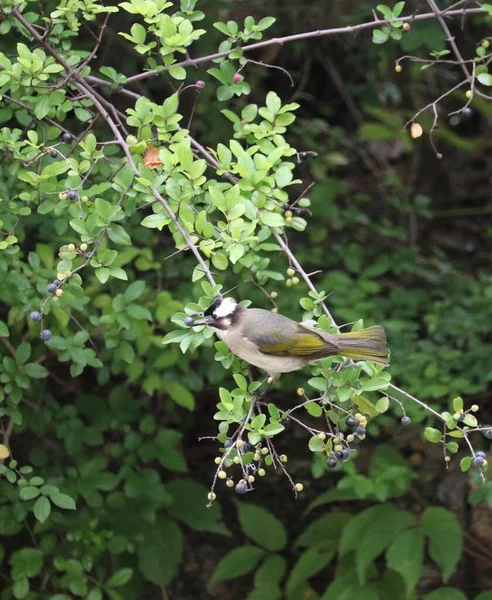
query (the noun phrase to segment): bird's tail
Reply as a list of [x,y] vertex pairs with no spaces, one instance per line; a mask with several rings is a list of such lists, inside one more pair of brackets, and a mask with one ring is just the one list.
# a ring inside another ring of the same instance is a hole
[[339,349],[339,355],[357,360],[361,360],[378,363],[385,365],[389,365],[389,357],[385,332],[382,326],[376,325],[359,331],[346,333],[342,333],[336,336],[336,343]]

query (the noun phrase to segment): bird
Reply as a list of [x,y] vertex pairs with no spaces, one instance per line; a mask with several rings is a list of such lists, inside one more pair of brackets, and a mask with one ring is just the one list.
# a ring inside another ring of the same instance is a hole
[[[266,371],[272,382],[278,379],[281,374],[299,370],[311,362],[331,356],[338,356],[381,364],[386,366],[390,363],[384,327],[376,325],[354,332],[333,334],[307,324],[295,321],[283,315],[259,308],[247,308],[238,303],[233,298],[218,295],[206,311],[186,318],[184,323],[190,326],[204,325],[212,329],[234,354],[248,363]],[[195,321],[195,316],[203,317],[200,321]]]

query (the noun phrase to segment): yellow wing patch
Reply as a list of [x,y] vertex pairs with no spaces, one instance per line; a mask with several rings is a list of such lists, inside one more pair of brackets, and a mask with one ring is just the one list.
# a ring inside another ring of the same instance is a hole
[[307,330],[298,333],[293,339],[260,347],[260,351],[263,353],[279,356],[307,356],[318,353],[326,348],[327,344],[317,333]]

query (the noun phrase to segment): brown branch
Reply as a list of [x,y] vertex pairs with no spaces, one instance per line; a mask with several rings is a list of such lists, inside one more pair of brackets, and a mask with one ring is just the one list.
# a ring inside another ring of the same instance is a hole
[[[274,38],[251,44],[246,45],[241,48],[243,52],[250,52],[255,50],[273,45],[280,45],[301,40],[343,34],[354,33],[365,30],[370,30],[392,22],[388,20],[374,20],[355,25],[305,32],[282,37]],[[466,8],[462,9],[449,10],[427,13],[402,17],[397,20],[404,22],[412,22],[437,18],[443,18],[442,15],[451,16],[460,16],[464,15],[486,13],[482,8]],[[174,63],[173,67],[179,66],[183,67],[192,66],[213,61],[220,58],[224,58],[228,56],[232,50],[212,54],[205,56]],[[156,76],[163,72],[167,71],[170,67],[162,67],[162,68],[150,70],[128,78],[126,83],[130,84]],[[87,80],[98,85],[109,86],[113,86],[114,84],[105,80],[90,75]],[[129,94],[129,91],[119,87],[117,91]]]

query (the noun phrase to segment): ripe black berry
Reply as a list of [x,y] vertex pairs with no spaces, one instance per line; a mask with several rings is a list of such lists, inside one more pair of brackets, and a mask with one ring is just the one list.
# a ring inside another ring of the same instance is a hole
[[242,494],[246,493],[248,489],[248,487],[246,481],[242,480],[236,485],[235,489],[237,493]]
[[485,452],[481,451],[478,451],[475,453],[477,457],[480,456],[485,459],[486,457],[486,456]]
[[355,444],[359,444],[361,440],[360,439],[357,433],[353,433],[354,437],[353,443]]
[[366,428],[360,426],[356,429],[356,433],[360,436],[365,435],[366,433]]
[[57,158],[58,156],[58,152],[56,150],[52,150],[50,153],[50,156],[53,158]]
[[244,453],[251,452],[255,449],[254,448],[249,442],[245,442],[244,446],[243,447],[243,451]]
[[343,451],[335,451],[334,454],[335,454],[335,458],[339,460],[343,458]]
[[194,325],[195,321],[195,319],[191,316],[187,316],[184,320],[184,322],[185,326],[190,327]]
[[302,216],[304,214],[304,210],[300,208],[299,208],[295,210],[295,215],[298,216]]
[[284,203],[282,207],[283,210],[285,211],[290,209],[290,205],[288,203]]
[[477,468],[481,468],[483,466],[485,462],[485,458],[481,456],[476,455],[473,460],[473,466]]
[[351,428],[355,427],[358,423],[358,422],[355,418],[351,417],[349,417],[346,422],[347,426]]
[[299,153],[299,156],[300,160],[305,160],[308,156],[308,152],[304,151],[303,151]]
[[489,428],[483,432],[486,438],[487,437],[488,439],[492,439],[492,428]]
[[347,460],[350,456],[350,452],[349,449],[346,448],[342,450],[342,458],[343,460]]
[[411,424],[411,418],[405,415],[405,416],[402,417],[401,421],[402,425],[406,425],[404,426]]
[[57,289],[58,286],[54,283],[51,283],[47,285],[47,291],[50,293],[55,293]]
[[334,468],[338,464],[336,459],[332,457],[329,457],[326,463],[329,468]]
[[469,107],[465,107],[462,112],[464,117],[468,118],[472,116],[473,114],[473,110]]
[[73,190],[69,190],[71,191],[68,191],[67,196],[69,200],[75,200],[77,197],[77,192]]
[[41,320],[41,313],[38,311],[34,311],[30,313],[30,317],[31,321],[36,322],[42,321]]
[[59,279],[55,279],[53,282],[54,285],[59,286],[61,282]]
[[228,448],[232,447],[234,443],[232,439],[228,438],[224,443],[224,447],[227,448]]
[[72,141],[72,136],[70,133],[66,132],[64,134],[63,132],[62,138],[63,142],[68,143]]
[[52,337],[52,332],[49,330],[47,329],[43,329],[40,334],[40,338],[44,341],[49,341]]

